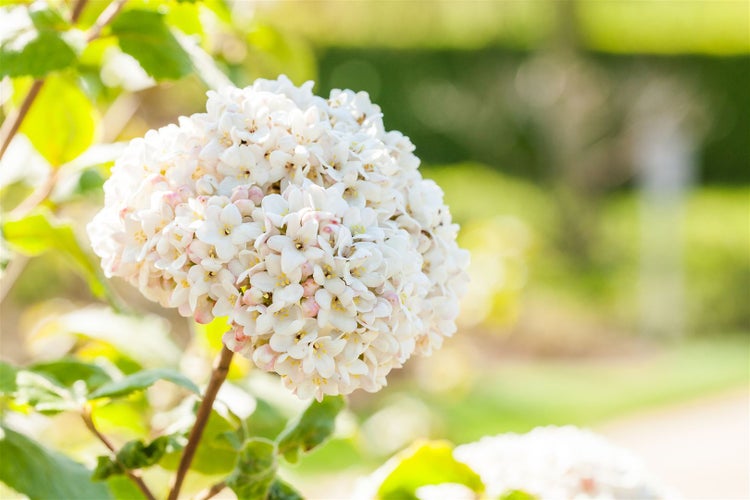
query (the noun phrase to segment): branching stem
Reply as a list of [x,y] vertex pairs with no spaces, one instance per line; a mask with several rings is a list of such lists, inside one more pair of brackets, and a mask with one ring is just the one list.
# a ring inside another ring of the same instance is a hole
[[215,484],[199,493],[196,497],[196,500],[208,500],[212,498],[221,492],[226,486],[225,480]]
[[182,484],[189,469],[206,425],[219,389],[225,380],[228,373],[229,368],[234,353],[224,345],[213,369],[210,380],[196,415],[196,420],[190,432],[187,444],[184,449],[174,480],[172,488],[167,500],[177,500]]
[[[116,462],[117,460],[117,451],[113,443],[95,427],[91,414],[90,409],[86,408],[82,413],[82,418],[86,426],[111,452]],[[156,500],[156,498],[145,483],[139,474],[134,471],[123,468],[127,476],[132,480],[145,496],[149,500]]]
[[[34,81],[32,85],[18,110],[7,117],[0,128],[0,158],[1,160],[13,138],[20,128],[31,107],[43,86],[45,79],[41,78]],[[100,36],[102,29],[110,23],[122,9],[127,0],[114,0],[101,14],[87,34],[86,41],[91,42]],[[73,8],[71,16],[71,23],[75,23],[81,15],[88,0],[78,0]]]
[[2,137],[2,142],[0,146],[0,159],[2,158],[16,133],[17,133],[22,123],[29,111],[33,103],[40,91],[44,83],[44,79],[36,79],[33,83],[19,109],[14,113],[7,117],[0,128],[0,137]]

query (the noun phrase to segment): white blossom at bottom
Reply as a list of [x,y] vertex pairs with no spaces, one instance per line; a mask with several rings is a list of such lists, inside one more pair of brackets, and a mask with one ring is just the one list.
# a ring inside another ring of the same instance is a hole
[[526,434],[503,434],[483,438],[476,442],[458,446],[454,451],[454,458],[466,464],[478,473],[485,485],[487,497],[494,498],[514,490],[519,490],[544,500],[598,499],[639,500],[673,498],[675,497],[651,477],[640,460],[626,450],[613,445],[597,434],[571,426],[557,427],[538,427]]

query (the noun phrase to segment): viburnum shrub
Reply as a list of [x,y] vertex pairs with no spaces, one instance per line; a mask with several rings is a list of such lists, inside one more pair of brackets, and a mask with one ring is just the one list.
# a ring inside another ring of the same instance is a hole
[[259,368],[279,374],[286,386],[303,398],[350,393],[359,388],[374,392],[386,384],[386,375],[414,354],[429,354],[454,332],[459,299],[466,289],[468,253],[456,245],[457,230],[437,184],[421,177],[412,143],[398,131],[385,131],[380,110],[364,92],[334,90],[327,99],[313,95],[311,81],[298,88],[283,76],[276,80],[259,80],[245,89],[229,87],[208,94],[207,112],[192,115],[131,142],[105,184],[105,205],[87,229],[107,275],[124,277],[148,298],[205,324],[218,317],[227,317],[226,347],[252,359]]

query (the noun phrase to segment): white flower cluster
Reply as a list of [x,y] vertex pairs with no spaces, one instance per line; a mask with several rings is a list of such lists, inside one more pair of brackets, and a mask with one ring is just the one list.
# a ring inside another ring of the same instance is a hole
[[89,237],[107,275],[125,278],[149,298],[204,323],[226,316],[231,329],[223,339],[228,348],[252,358],[261,369],[280,374],[286,386],[302,397],[349,393],[359,388],[374,392],[386,384],[386,375],[414,354],[427,355],[454,332],[459,299],[466,289],[468,254],[456,245],[457,230],[436,183],[422,179],[410,140],[397,131],[385,132],[379,107],[370,102],[367,93],[334,90],[328,99],[313,95],[311,81],[298,88],[283,76],[276,80],[259,80],[246,89],[230,88],[208,93],[207,112],[193,115],[132,141],[105,184],[105,206],[88,226]]
[[642,463],[626,450],[614,446],[598,435],[572,426],[559,427],[539,427],[524,435],[506,434],[483,438],[477,442],[459,446],[454,451],[454,457],[469,466],[479,474],[485,485],[488,497],[493,498],[514,490],[520,490],[541,499],[601,499],[653,499],[669,497],[665,489],[658,485],[648,475]]

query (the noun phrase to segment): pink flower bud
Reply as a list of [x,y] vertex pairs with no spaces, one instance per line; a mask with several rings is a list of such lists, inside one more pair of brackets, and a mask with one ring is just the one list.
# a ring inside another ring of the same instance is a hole
[[182,196],[176,191],[169,191],[164,193],[163,198],[166,203],[171,207],[174,207],[182,201]]
[[399,305],[400,303],[398,296],[399,295],[392,291],[387,291],[383,296],[391,305],[395,307]]
[[235,342],[240,343],[246,341],[249,337],[244,334],[243,329],[242,327],[235,327],[231,330],[234,336]]
[[313,278],[309,278],[302,283],[303,289],[303,296],[308,297],[312,297],[315,293],[319,287]]
[[313,266],[309,261],[305,261],[302,265],[301,268],[302,276],[303,278],[309,276],[311,276],[313,272]]
[[312,298],[307,298],[303,300],[301,305],[303,313],[306,317],[315,317],[317,314],[320,308],[319,304]]
[[256,349],[253,353],[253,360],[258,367],[266,371],[273,371],[276,360],[278,358],[278,354],[267,344]]
[[257,186],[252,186],[248,191],[248,198],[256,205],[260,205],[264,195],[263,191]]
[[242,296],[241,302],[248,306],[252,306],[261,304],[263,299],[263,292],[255,288],[251,288],[244,292]]
[[161,183],[166,181],[165,177],[159,174],[152,174],[154,175],[149,176],[147,180],[152,185],[157,185]]
[[254,203],[248,199],[239,199],[241,200],[234,201],[234,204],[238,209],[242,216],[251,216],[252,212],[255,207]]
[[206,309],[203,308],[199,305],[194,314],[194,319],[197,323],[202,324],[207,324],[211,322],[214,318],[210,308]]
[[248,194],[249,188],[246,186],[238,186],[233,189],[231,197],[231,202],[235,202],[239,200],[247,200],[249,195]]

